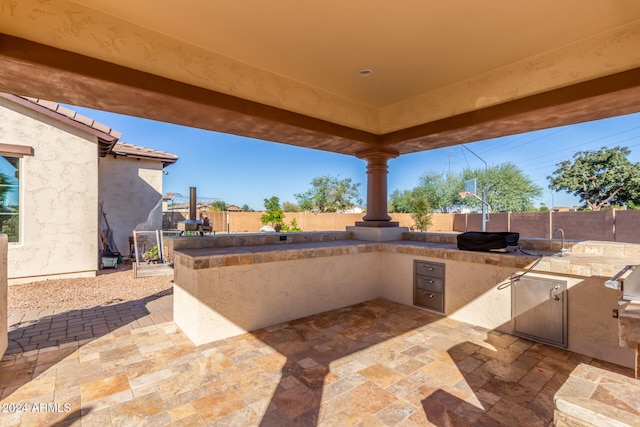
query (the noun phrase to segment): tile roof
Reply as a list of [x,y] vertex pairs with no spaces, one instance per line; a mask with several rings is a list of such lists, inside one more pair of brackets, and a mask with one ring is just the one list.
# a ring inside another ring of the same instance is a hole
[[118,131],[109,127],[90,118],[82,115],[55,102],[29,97],[20,97],[35,104],[46,108],[50,110],[82,124],[100,132],[102,132],[115,138],[118,139],[123,135]]
[[174,163],[178,160],[178,156],[174,154],[158,150],[151,149],[122,142],[118,142],[111,148],[110,154],[129,157],[144,159],[160,160],[163,164],[163,167]]
[[93,135],[98,138],[98,153],[102,158],[106,155],[121,136],[121,133],[109,127],[77,113],[57,103],[45,100],[35,98],[18,96],[0,92],[0,96],[15,103],[73,127]]
[[109,154],[138,158],[157,160],[163,162],[163,167],[175,163],[178,159],[177,155],[163,151],[155,150],[118,141],[122,134],[118,131],[70,109],[65,107],[58,103],[37,98],[17,96],[0,92],[0,97],[7,99],[44,114],[55,119],[66,123],[72,126],[88,132],[96,136],[99,142],[99,155],[103,157]]

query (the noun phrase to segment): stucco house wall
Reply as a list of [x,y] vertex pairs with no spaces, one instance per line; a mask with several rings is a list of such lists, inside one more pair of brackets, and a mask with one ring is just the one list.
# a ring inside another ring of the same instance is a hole
[[98,215],[98,176],[97,137],[6,99],[0,97],[0,143],[32,147],[32,155],[21,156],[20,165],[20,241],[8,244],[8,275],[11,284],[44,276],[50,277],[71,276],[77,277],[94,275],[97,268],[98,234],[96,219]]
[[[132,230],[151,230],[162,229],[162,163],[156,160],[137,159],[119,156],[108,155],[99,159],[99,199],[102,204],[106,218],[113,234],[113,240],[117,250],[124,256],[129,256],[129,248],[128,237],[132,235]],[[104,218],[100,218],[103,229],[106,225]]]
[[[8,273],[9,285],[47,279],[94,276],[98,268],[102,239],[101,231],[109,227],[112,233],[111,248],[127,256],[129,252],[128,238],[137,227],[147,230],[161,229],[162,219],[161,207],[163,168],[176,162],[178,157],[173,154],[119,142],[120,133],[54,102],[0,93],[0,156],[20,157],[17,173],[13,162],[1,161],[11,165],[11,184],[18,177],[19,189],[19,203],[15,194],[11,193],[11,216],[15,205],[19,204],[19,236],[16,243],[10,240],[8,247]],[[101,212],[106,212],[106,221]]]

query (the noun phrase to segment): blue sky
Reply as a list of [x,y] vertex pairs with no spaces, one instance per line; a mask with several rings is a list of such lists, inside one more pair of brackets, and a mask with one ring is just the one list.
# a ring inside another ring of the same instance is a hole
[[[178,162],[166,169],[163,186],[164,191],[188,195],[190,186],[195,186],[199,197],[219,198],[229,204],[247,205],[256,210],[263,210],[263,199],[278,196],[281,201],[295,202],[294,194],[306,191],[314,177],[328,175],[349,178],[360,184],[361,199],[366,203],[366,162],[354,157],[196,129],[72,106],[67,107],[121,132],[121,141],[150,148],[171,152],[179,156]],[[557,163],[571,158],[575,152],[617,146],[625,146],[632,150],[631,161],[640,163],[640,113],[598,121],[470,143],[466,146],[491,166],[509,161],[514,163],[533,181],[544,189],[542,198],[534,205],[574,206],[578,204],[578,199],[566,193],[553,193],[548,188],[547,176],[553,172]],[[421,175],[428,171],[446,172],[460,172],[464,167],[483,168],[484,164],[465,149],[458,146],[405,155],[389,161],[389,194],[396,189],[410,189],[416,186]]]

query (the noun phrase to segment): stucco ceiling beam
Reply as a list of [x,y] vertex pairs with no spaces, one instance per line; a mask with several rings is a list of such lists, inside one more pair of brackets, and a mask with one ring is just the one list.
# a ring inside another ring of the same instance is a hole
[[11,36],[0,34],[0,91],[39,98],[43,98],[65,103],[187,126],[345,154],[353,154],[367,149],[378,141],[378,137],[373,134],[278,108],[183,83]]
[[498,137],[590,121],[640,112],[640,68],[622,72],[489,107],[386,134],[381,137],[381,146],[396,150],[401,154],[416,152]]
[[392,149],[404,154],[519,133],[640,112],[640,68],[630,70],[423,124],[383,135],[378,135],[248,100],[183,83],[0,33],[0,91],[12,93],[188,126],[349,155],[372,149]]

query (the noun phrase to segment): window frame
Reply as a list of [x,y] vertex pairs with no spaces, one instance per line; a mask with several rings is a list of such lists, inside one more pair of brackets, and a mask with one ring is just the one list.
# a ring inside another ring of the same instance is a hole
[[18,203],[16,215],[18,219],[18,223],[17,230],[15,235],[16,239],[15,241],[8,241],[9,245],[19,245],[23,244],[24,240],[23,212],[24,208],[24,156],[33,156],[33,147],[27,146],[0,143],[0,156],[13,158],[17,159],[17,165],[16,167],[18,175],[17,181]]

